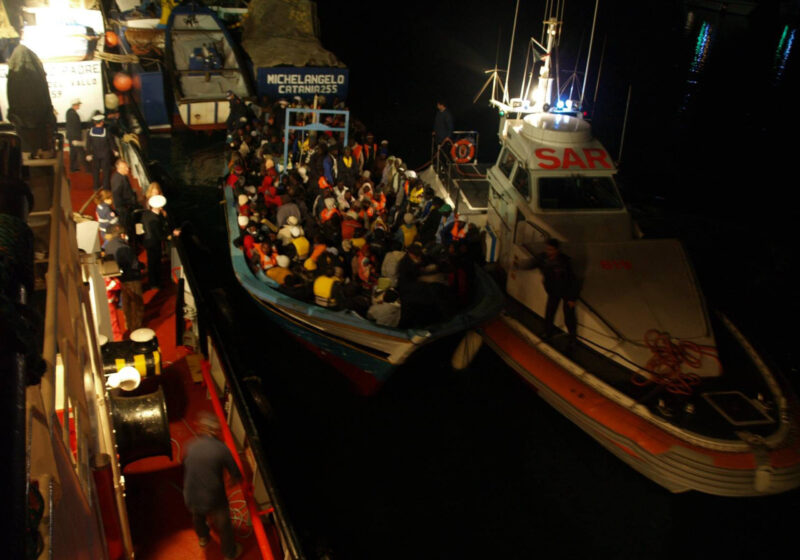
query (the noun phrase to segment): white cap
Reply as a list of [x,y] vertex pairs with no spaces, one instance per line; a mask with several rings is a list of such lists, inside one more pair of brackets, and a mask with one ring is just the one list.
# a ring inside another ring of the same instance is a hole
[[248,204],[249,200],[248,196],[244,194],[240,194],[239,196],[238,194],[238,202],[240,206],[247,204]]
[[249,218],[246,216],[239,215],[237,219],[238,225],[242,228],[248,227],[247,226],[249,222]]
[[417,175],[415,171],[413,170],[408,170],[405,172],[405,176],[408,178],[412,179],[417,178]]
[[73,98],[71,102],[71,105],[77,105],[82,104],[81,100],[78,98]]
[[152,208],[158,209],[164,207],[167,201],[163,195],[154,195],[148,199],[148,205]]
[[288,268],[290,264],[290,258],[286,255],[278,255],[276,260],[279,267],[286,268]]
[[101,113],[92,116],[92,120],[96,122],[99,122],[105,119],[104,115]]
[[298,237],[301,235],[301,231],[299,227],[295,226],[292,226],[290,230],[292,237]]
[[130,339],[135,342],[148,342],[155,337],[155,331],[149,328],[140,328],[133,331],[130,335]]
[[293,215],[292,215],[287,218],[287,219],[286,223],[291,226],[296,226],[299,222],[297,217]]

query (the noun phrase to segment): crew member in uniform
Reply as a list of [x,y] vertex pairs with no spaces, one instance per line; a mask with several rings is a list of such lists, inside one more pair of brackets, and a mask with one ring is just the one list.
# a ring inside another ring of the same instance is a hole
[[570,257],[560,251],[560,242],[554,238],[550,238],[545,241],[545,251],[538,256],[532,267],[541,269],[545,290],[548,296],[546,304],[545,323],[545,338],[551,338],[554,333],[554,319],[559,303],[563,300],[564,321],[569,335],[569,348],[573,346],[577,333],[577,324],[575,306],[579,293],[579,284],[572,268]]
[[163,195],[155,195],[150,198],[148,202],[150,209],[142,214],[141,221],[144,232],[142,239],[142,244],[146,251],[149,288],[158,288],[161,284],[161,271],[162,249],[163,243],[168,239],[167,222],[161,211],[167,201]]
[[85,157],[82,138],[82,124],[80,116],[78,112],[82,103],[80,99],[76,98],[72,100],[71,106],[66,113],[66,138],[69,144],[70,156],[70,171],[75,172],[80,171]]
[[93,185],[95,191],[101,188],[100,179],[100,174],[102,171],[103,179],[102,188],[111,189],[110,183],[112,166],[114,159],[118,154],[113,136],[104,125],[104,115],[98,112],[92,118],[93,126],[90,130],[87,139],[87,148],[88,154],[85,159],[92,163]]

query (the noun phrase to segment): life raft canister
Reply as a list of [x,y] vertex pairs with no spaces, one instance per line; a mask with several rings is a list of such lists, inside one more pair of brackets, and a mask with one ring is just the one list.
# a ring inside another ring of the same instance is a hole
[[450,154],[453,161],[458,164],[462,164],[470,162],[473,158],[475,154],[475,145],[468,139],[464,138],[455,142],[452,146]]

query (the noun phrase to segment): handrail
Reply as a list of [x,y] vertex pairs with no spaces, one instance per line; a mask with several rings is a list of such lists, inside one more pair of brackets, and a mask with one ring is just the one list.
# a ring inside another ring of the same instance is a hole
[[247,505],[251,521],[259,547],[262,558],[266,560],[275,560],[263,525],[260,521],[260,515],[255,505],[251,485],[244,477],[244,469],[229,426],[228,426],[224,410],[218,396],[215,385],[210,372],[210,362],[204,358],[201,362],[201,372],[212,402],[213,409],[220,422],[224,442],[231,453],[242,476],[240,486]]

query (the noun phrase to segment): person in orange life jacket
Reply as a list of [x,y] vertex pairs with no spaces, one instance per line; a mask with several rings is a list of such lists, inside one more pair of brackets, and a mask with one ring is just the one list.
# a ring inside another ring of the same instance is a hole
[[462,242],[466,237],[468,229],[468,225],[466,221],[460,218],[456,212],[452,221],[453,222],[448,222],[443,228],[441,236],[442,240],[441,239],[442,244],[447,246],[456,243]]
[[278,253],[267,237],[262,236],[254,246],[253,253],[253,257],[259,267],[265,271],[277,265],[277,261]]
[[371,133],[367,133],[365,141],[362,143],[355,145],[352,152],[358,163],[359,171],[362,172],[365,170],[372,170],[377,152],[378,148],[377,144],[374,141],[374,135]]
[[252,253],[255,242],[255,238],[258,232],[258,224],[250,219],[246,216],[238,216],[238,222],[241,233],[239,237],[234,241],[234,245],[242,248],[245,254],[246,259],[248,262],[252,262]]
[[378,274],[374,256],[370,250],[369,245],[364,245],[358,252],[355,258],[357,259],[356,278],[362,288],[370,292],[377,282]]
[[290,268],[291,260],[289,256],[285,255],[278,255],[276,258],[276,262],[277,266],[273,266],[266,271],[266,275],[281,286],[285,284],[287,277],[292,275]]
[[91,163],[92,167],[93,181],[94,191],[101,189],[100,176],[102,172],[102,188],[110,189],[110,184],[113,160],[119,155],[117,150],[113,135],[105,126],[104,121],[104,116],[97,111],[92,118],[93,126],[90,130],[87,139],[87,150],[86,161]]
[[341,217],[341,213],[336,206],[336,200],[334,196],[326,196],[323,202],[324,206],[320,213],[320,220],[323,224],[327,222],[337,216]]
[[351,146],[345,146],[337,162],[338,176],[338,180],[341,180],[346,186],[350,188],[354,187],[360,172],[357,159],[353,155]]
[[100,189],[95,196],[96,209],[95,210],[96,216],[99,226],[99,230],[103,240],[105,240],[111,227],[119,223],[119,218],[113,207],[113,199],[111,191],[106,189]]
[[402,244],[403,248],[408,248],[417,240],[418,234],[418,230],[413,213],[407,212],[403,218],[403,224],[397,229],[396,237]]
[[357,230],[363,227],[363,223],[358,219],[358,213],[352,209],[346,212],[342,221],[341,230],[342,240],[351,240],[355,235]]
[[559,303],[563,300],[564,321],[569,335],[569,346],[573,345],[577,335],[577,323],[575,311],[576,302],[579,296],[579,283],[573,271],[570,257],[563,253],[559,241],[554,238],[550,238],[545,241],[545,250],[537,256],[531,268],[540,268],[543,276],[544,287],[548,296],[546,305],[544,337],[549,338],[554,335],[554,319]]
[[327,245],[322,235],[318,234],[314,238],[314,246],[308,258],[303,263],[305,269],[309,271],[317,271],[319,258],[326,253]]
[[344,213],[351,210],[356,201],[354,199],[351,191],[348,189],[343,191],[341,195],[337,199],[337,203],[340,211]]

